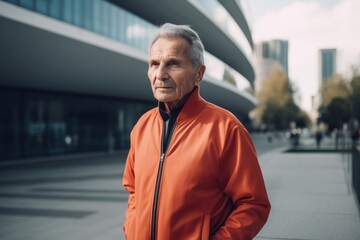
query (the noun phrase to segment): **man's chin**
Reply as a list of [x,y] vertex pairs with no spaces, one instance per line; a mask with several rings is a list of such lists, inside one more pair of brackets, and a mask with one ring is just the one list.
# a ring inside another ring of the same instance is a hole
[[171,102],[176,101],[176,96],[175,98],[173,94],[169,94],[159,93],[161,94],[156,94],[155,97],[159,102]]

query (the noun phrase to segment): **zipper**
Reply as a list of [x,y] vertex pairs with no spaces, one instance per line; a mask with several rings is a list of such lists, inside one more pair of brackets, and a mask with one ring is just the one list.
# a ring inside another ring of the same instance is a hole
[[153,206],[152,210],[151,231],[151,240],[156,240],[157,221],[157,217],[158,201],[160,188],[161,180],[163,169],[164,162],[166,153],[172,138],[173,133],[176,125],[176,121],[173,125],[170,131],[171,131],[167,140],[167,142],[166,143],[164,137],[165,133],[166,123],[164,122],[162,134],[161,145],[161,152],[160,159],[157,176],[155,188]]

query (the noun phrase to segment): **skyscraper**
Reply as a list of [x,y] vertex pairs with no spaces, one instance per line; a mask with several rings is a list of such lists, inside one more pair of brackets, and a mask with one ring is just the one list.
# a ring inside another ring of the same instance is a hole
[[282,40],[272,40],[268,41],[263,41],[256,45],[255,50],[255,69],[256,73],[255,86],[255,91],[257,92],[260,90],[264,80],[268,78],[272,69],[275,68],[280,69],[288,75],[288,41]]
[[281,65],[286,73],[288,73],[288,41],[284,40],[269,40],[271,41],[266,41],[262,42],[257,45],[256,54],[256,56],[260,59],[269,59],[274,60],[281,64]]
[[324,80],[325,81],[332,77],[336,72],[336,60],[337,50],[335,49],[320,49],[320,76],[321,84]]

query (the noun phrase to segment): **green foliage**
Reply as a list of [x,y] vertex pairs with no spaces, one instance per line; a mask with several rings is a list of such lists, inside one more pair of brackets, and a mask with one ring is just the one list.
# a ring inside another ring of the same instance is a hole
[[310,124],[310,120],[306,113],[299,108],[294,102],[293,97],[294,92],[286,74],[279,69],[273,68],[268,79],[264,80],[262,87],[257,95],[258,105],[254,112],[255,117],[259,123],[265,124],[270,128],[278,130],[284,130],[289,128],[291,122],[295,122],[298,127],[304,127]]
[[330,81],[325,84],[322,89],[322,95],[323,99],[322,104],[319,109],[319,117],[318,122],[323,122],[327,124],[330,132],[331,131],[336,128],[341,128],[344,123],[348,123],[352,119],[356,119],[360,122],[360,67],[354,67],[352,76],[350,80],[343,79],[338,76],[333,77]]
[[322,105],[326,107],[330,104],[332,100],[336,98],[340,98],[345,99],[349,97],[350,93],[349,85],[347,81],[339,76],[337,75],[336,75],[331,78],[323,83],[321,90],[322,101]]
[[352,113],[352,117],[360,122],[360,66],[357,70],[355,69],[354,68],[353,76],[350,83],[351,89],[350,101],[351,105]]
[[298,114],[296,119],[295,120],[296,126],[300,128],[304,128],[310,126],[311,124],[311,120],[308,114],[304,111],[300,109],[300,112]]
[[321,111],[320,120],[328,124],[328,130],[331,131],[335,129],[341,129],[343,124],[348,122],[350,120],[351,114],[351,109],[350,102],[349,98],[342,98],[339,97],[332,99],[330,103],[326,106],[321,109]]

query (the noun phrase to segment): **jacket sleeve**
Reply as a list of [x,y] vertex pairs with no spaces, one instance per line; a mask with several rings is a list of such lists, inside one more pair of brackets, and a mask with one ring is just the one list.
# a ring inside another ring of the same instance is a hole
[[242,125],[236,125],[229,131],[220,164],[219,179],[220,186],[223,188],[224,193],[230,197],[234,205],[234,209],[227,218],[224,223],[210,239],[214,240],[237,239],[253,239],[263,226],[267,220],[271,208],[268,198],[263,178],[253,143],[248,133]]
[[126,217],[125,222],[123,225],[123,230],[127,239],[133,239],[130,236],[135,234],[134,224],[135,214],[135,184],[134,163],[134,158],[135,160],[133,148],[130,147],[130,148],[126,162],[126,163],[123,176],[123,186],[125,190],[129,192],[128,204],[126,212]]

